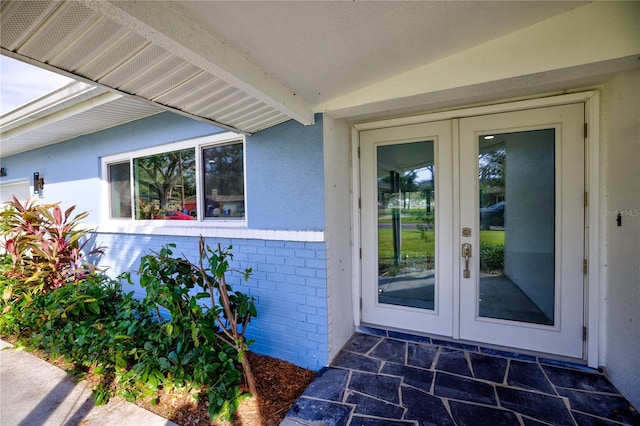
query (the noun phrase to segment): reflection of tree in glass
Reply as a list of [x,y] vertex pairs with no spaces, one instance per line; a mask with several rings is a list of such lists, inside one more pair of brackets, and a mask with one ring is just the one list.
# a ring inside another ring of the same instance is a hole
[[419,182],[416,182],[417,178],[417,173],[415,170],[411,170],[399,175],[399,188],[392,188],[391,178],[390,174],[379,179],[379,187],[389,188],[389,191],[385,193],[381,193],[381,202],[385,205],[389,203],[390,197],[397,196],[398,192],[403,195],[402,204],[402,208],[407,208],[407,194],[413,192],[419,191]]
[[213,189],[217,195],[244,195],[243,160],[242,144],[233,144],[208,148],[203,151],[205,174],[205,190],[207,195],[211,195]]
[[171,209],[170,201],[176,198],[180,199],[180,207],[184,207],[184,198],[195,195],[195,149],[186,149],[180,151],[176,151],[139,158],[134,160],[134,168],[136,187],[136,195],[141,201],[152,202],[157,201],[161,209]]
[[504,189],[505,185],[506,155],[506,147],[501,147],[494,150],[482,153],[479,156],[479,179],[481,199],[481,207],[492,202],[491,199],[485,199],[484,195],[489,194],[494,190],[498,188]]

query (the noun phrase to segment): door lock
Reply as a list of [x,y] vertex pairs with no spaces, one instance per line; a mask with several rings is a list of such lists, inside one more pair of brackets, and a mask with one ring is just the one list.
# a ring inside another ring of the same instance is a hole
[[465,260],[465,268],[463,272],[463,277],[466,278],[470,278],[469,261],[472,255],[472,248],[471,244],[467,243],[463,243],[462,246],[461,253],[462,251],[462,256]]

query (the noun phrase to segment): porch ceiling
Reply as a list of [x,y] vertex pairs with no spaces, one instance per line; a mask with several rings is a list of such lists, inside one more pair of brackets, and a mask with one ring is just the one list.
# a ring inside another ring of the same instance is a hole
[[[125,96],[124,100],[146,103],[241,132],[252,133],[291,119],[310,125],[316,112],[327,112],[337,118],[370,116],[373,111],[397,114],[451,106],[452,99],[469,104],[510,96],[521,96],[559,88],[567,89],[569,80],[588,85],[603,74],[638,65],[638,3],[557,1],[497,2],[484,1],[436,2],[354,2],[350,1],[258,2],[218,1],[116,1],[82,0],[61,2],[54,0],[32,1],[2,0],[0,11],[0,52]],[[603,33],[614,31],[617,38],[602,37]],[[583,20],[577,31],[572,21]],[[598,19],[612,24],[603,28]]]

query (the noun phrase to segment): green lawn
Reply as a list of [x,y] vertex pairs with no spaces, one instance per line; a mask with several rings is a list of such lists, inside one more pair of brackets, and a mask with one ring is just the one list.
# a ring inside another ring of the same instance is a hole
[[505,231],[483,230],[480,233],[480,241],[482,244],[497,245],[504,245],[504,239]]
[[[402,257],[406,259],[407,255],[411,258],[418,257],[424,257],[434,254],[434,230],[426,231],[427,241],[422,240],[420,230],[405,230],[402,231]],[[378,232],[378,250],[380,259],[393,259],[394,254],[393,249],[393,237],[391,229],[380,229]]]
[[[434,233],[433,229],[425,232],[427,240],[421,239],[421,234],[419,230],[410,230],[404,229],[402,232],[402,257],[422,257],[435,254]],[[378,232],[378,251],[380,259],[393,259],[393,237],[391,229],[380,229]],[[504,231],[484,230],[480,232],[480,242],[492,245],[504,245]]]

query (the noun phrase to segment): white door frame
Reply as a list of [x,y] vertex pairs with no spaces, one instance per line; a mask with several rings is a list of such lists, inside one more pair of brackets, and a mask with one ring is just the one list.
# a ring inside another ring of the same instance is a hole
[[[454,120],[459,118],[545,107],[580,102],[585,102],[585,121],[586,125],[585,152],[586,157],[585,172],[585,186],[588,196],[588,204],[585,213],[585,229],[587,268],[585,279],[586,288],[584,305],[585,321],[587,328],[585,358],[589,366],[597,368],[604,353],[600,345],[604,331],[599,326],[604,285],[601,281],[603,260],[603,254],[600,248],[602,236],[600,230],[602,218],[600,212],[599,109],[599,91],[587,91],[577,93],[484,106],[368,122],[353,124],[351,130],[352,175],[353,189],[352,207],[353,275],[352,284],[354,320],[356,326],[361,325],[360,304],[362,282],[360,253],[361,247],[360,192],[359,131],[443,120]],[[457,129],[453,125],[453,138],[458,138]],[[458,321],[454,312],[454,322]]]

